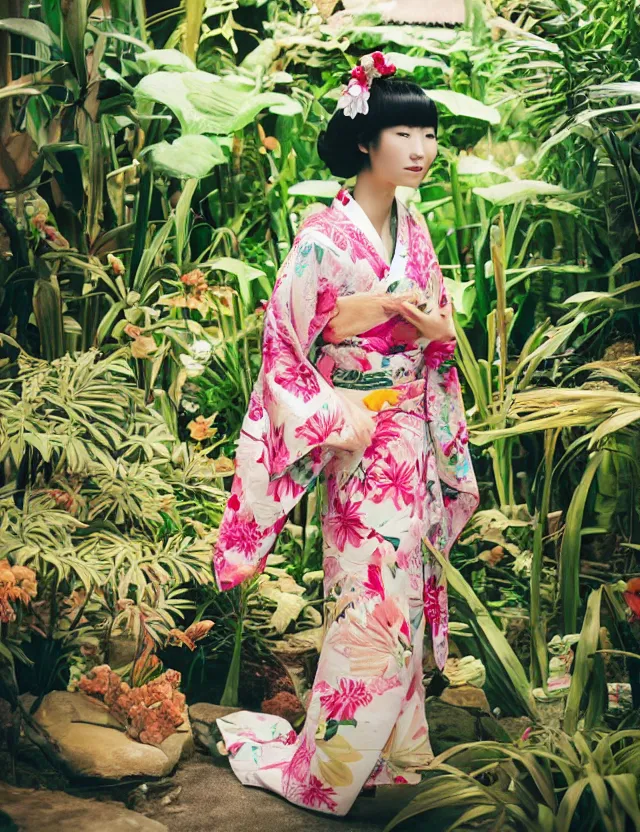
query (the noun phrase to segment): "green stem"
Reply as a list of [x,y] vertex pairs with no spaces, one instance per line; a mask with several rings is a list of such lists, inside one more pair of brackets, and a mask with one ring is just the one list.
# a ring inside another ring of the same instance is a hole
[[546,692],[548,669],[545,628],[541,613],[541,589],[544,535],[549,510],[553,471],[553,458],[557,440],[560,433],[560,429],[545,431],[545,448],[544,469],[545,475],[541,503],[534,532],[533,551],[530,579],[530,616],[531,638],[531,681],[534,686],[543,686]]
[[236,624],[236,628],[233,654],[226,681],[224,690],[220,701],[220,705],[234,707],[238,705],[238,695],[240,668],[241,655],[243,636],[243,617],[239,614]]

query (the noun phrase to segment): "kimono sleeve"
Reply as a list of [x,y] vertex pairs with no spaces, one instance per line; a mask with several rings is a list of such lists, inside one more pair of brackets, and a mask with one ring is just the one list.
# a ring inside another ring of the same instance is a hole
[[262,365],[251,395],[248,410],[244,418],[235,458],[236,469],[229,499],[224,512],[213,554],[214,573],[220,590],[230,589],[264,568],[266,560],[289,513],[313,484],[320,472],[334,455],[330,440],[351,438],[353,430],[346,417],[344,400],[318,371],[310,359],[310,352],[318,335],[336,311],[336,300],[340,293],[345,275],[344,261],[340,252],[333,249],[313,232],[299,234],[280,271],[264,316]]
[[[478,506],[479,494],[469,449],[467,423],[458,371],[453,358],[456,341],[448,342],[431,341],[427,343],[423,350],[425,366],[425,403],[427,420],[434,450],[444,501],[445,515],[439,538],[432,541],[446,556]],[[433,254],[430,271],[432,296],[442,308],[450,301],[440,267],[431,242],[429,231],[425,224],[428,246]]]

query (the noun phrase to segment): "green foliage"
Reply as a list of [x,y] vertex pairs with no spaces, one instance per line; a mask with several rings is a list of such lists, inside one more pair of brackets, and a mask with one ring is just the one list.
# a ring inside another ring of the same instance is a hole
[[526,739],[510,745],[491,742],[479,742],[456,746],[437,757],[418,795],[387,825],[385,832],[395,829],[418,829],[416,823],[427,824],[444,832],[455,829],[502,829],[512,832],[581,832],[588,829],[594,832],[615,832],[636,829],[640,821],[640,731],[627,730],[610,733],[598,731],[567,734],[560,732],[535,732]]
[[[13,475],[0,493],[0,559],[33,568],[38,576],[38,599],[9,626],[8,639],[22,633],[27,640],[35,633],[46,641],[63,645],[59,666],[47,666],[43,689],[59,683],[64,661],[74,654],[77,674],[87,660],[106,656],[119,633],[135,641],[134,655],[139,658],[149,641],[159,647],[193,603],[184,596],[187,587],[210,583],[210,542],[204,529],[201,537],[180,512],[180,498],[189,488],[189,470],[180,472],[170,453],[173,440],[160,414],[146,407],[126,357],[127,349],[101,359],[95,351],[80,354],[76,360],[67,355],[50,363],[22,356],[18,377],[2,385],[3,418],[0,433],[0,459]],[[173,521],[174,534],[165,532],[167,518]]]

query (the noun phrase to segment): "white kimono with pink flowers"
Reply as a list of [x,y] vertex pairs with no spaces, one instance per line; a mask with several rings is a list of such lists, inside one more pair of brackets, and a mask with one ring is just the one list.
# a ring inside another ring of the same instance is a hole
[[[443,280],[426,225],[397,199],[397,237],[392,263],[387,264],[381,239],[358,203],[343,189],[330,207],[306,219],[280,272],[264,320],[263,362],[243,424],[236,455],[236,472],[213,557],[217,584],[224,591],[262,570],[288,514],[321,474],[327,486],[327,504],[323,509],[325,636],[303,730],[298,736],[283,718],[241,711],[218,721],[234,771],[243,783],[271,789],[299,805],[334,814],[346,814],[363,785],[416,782],[432,756],[424,710],[422,662],[424,631],[428,624],[435,660],[441,669],[447,657],[447,593],[442,571],[422,541],[427,540],[446,556],[478,504],[478,492],[470,458],[465,417],[457,371],[451,360],[454,345],[427,341],[400,316],[338,344],[322,337],[338,298],[357,293],[418,293],[419,303],[444,305],[447,301]],[[341,389],[368,391],[376,427],[369,447],[361,454],[342,453],[331,446],[331,439],[348,438],[352,430]]]

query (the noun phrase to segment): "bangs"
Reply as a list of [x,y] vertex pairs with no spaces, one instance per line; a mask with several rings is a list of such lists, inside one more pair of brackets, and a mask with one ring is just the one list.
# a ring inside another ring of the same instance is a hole
[[382,82],[377,81],[372,86],[368,113],[362,134],[364,138],[373,139],[382,129],[402,125],[413,127],[432,127],[437,133],[438,115],[435,104],[418,85],[410,82],[386,79]]

